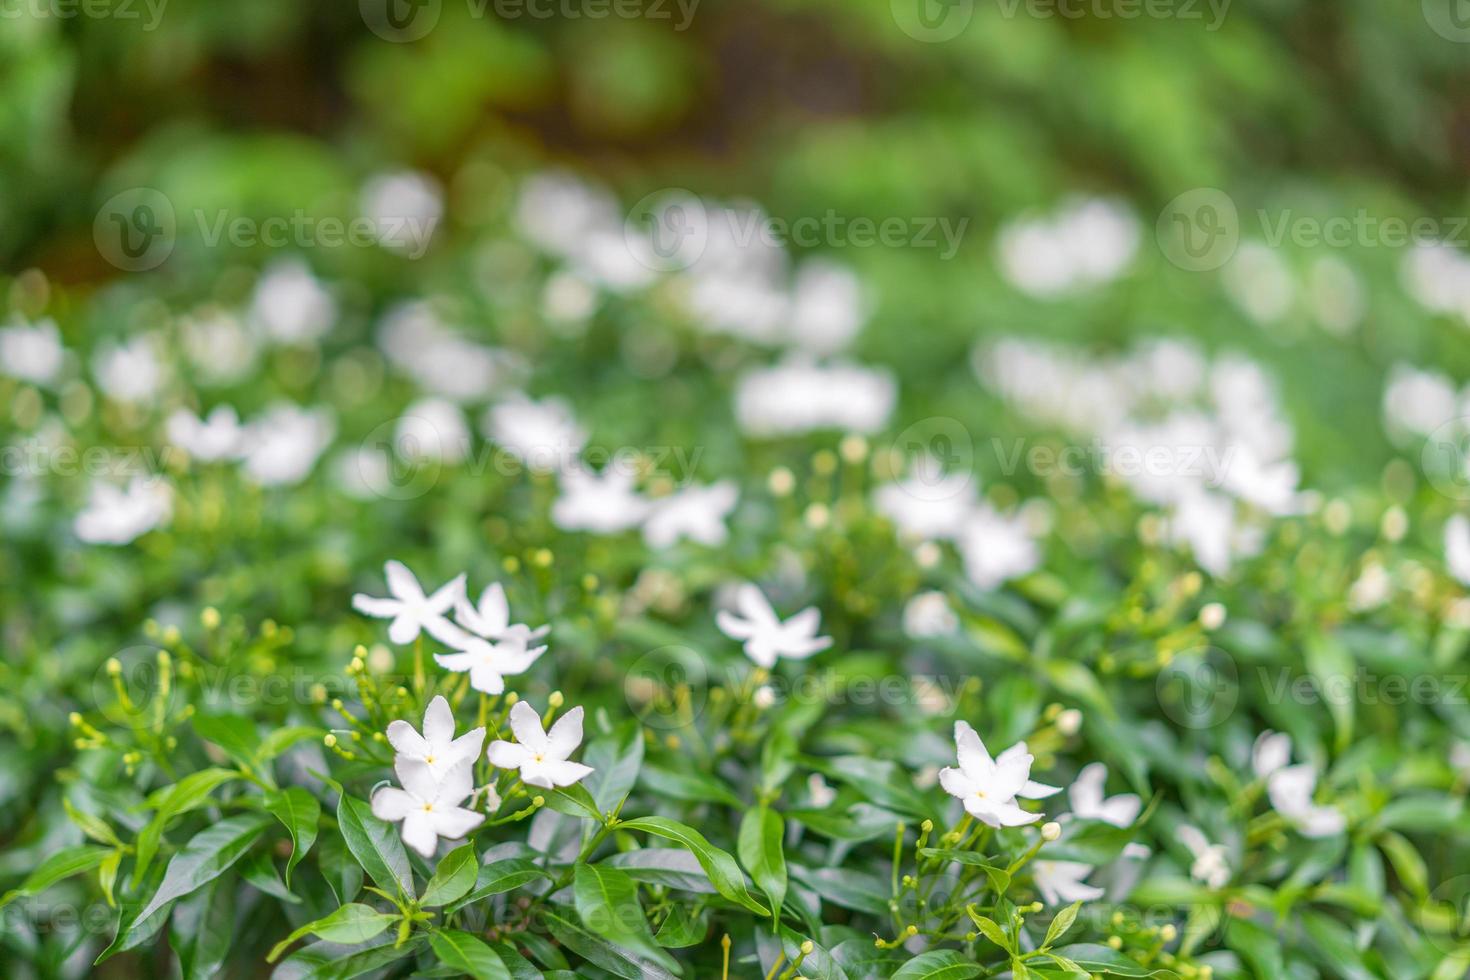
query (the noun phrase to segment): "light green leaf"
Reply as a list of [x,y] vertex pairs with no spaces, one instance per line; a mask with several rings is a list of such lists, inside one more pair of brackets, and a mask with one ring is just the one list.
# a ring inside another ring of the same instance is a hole
[[463,896],[475,885],[478,868],[477,858],[473,845],[467,843],[453,850],[441,860],[426,888],[420,902],[421,907],[431,908],[447,904]]
[[288,831],[292,839],[293,849],[286,865],[285,880],[288,886],[292,870],[311,848],[317,838],[321,807],[317,799],[301,787],[292,787],[283,791],[267,794],[264,805],[267,810],[278,818]]
[[969,980],[980,975],[983,971],[979,965],[952,950],[932,950],[921,954],[903,965],[892,976],[892,980]]
[[37,894],[59,881],[90,870],[97,867],[114,852],[111,848],[91,845],[79,845],[58,851],[43,860],[18,888],[13,889],[0,898],[0,908],[19,898]]
[[457,930],[445,930],[431,934],[430,945],[435,954],[444,965],[463,972],[478,980],[512,980],[512,975],[504,963],[486,943],[469,933]]
[[362,943],[380,934],[399,918],[396,914],[383,913],[365,904],[351,903],[341,907],[324,917],[302,925],[273,947],[267,957],[267,962],[273,962],[294,942],[307,935],[315,935],[326,941],[347,945]]
[[770,915],[770,911],[752,898],[748,891],[744,876],[734,858],[727,852],[715,847],[700,833],[687,825],[662,817],[650,816],[627,821],[618,826],[625,831],[640,830],[680,844],[692,852],[716,889],[722,896],[764,917]]
[[337,819],[342,835],[352,855],[379,887],[404,897],[414,897],[414,886],[408,857],[396,828],[374,816],[368,804],[344,793],[338,798]]
[[746,812],[741,823],[737,845],[738,855],[754,881],[770,900],[773,916],[777,918],[787,890],[787,872],[783,849],[784,823],[779,814],[765,806],[760,806]]
[[139,833],[134,845],[136,853],[132,880],[135,888],[142,881],[160,844],[167,825],[173,818],[201,806],[215,789],[225,783],[242,778],[238,771],[220,768],[207,768],[186,776],[173,785],[153,794],[148,801],[156,810],[155,814]]

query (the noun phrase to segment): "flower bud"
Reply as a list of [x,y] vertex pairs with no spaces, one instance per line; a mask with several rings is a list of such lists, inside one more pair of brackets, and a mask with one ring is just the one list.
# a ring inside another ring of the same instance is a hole
[[1042,826],[1041,831],[1042,840],[1050,842],[1059,839],[1061,835],[1061,828],[1060,824],[1054,821],[1049,821]]

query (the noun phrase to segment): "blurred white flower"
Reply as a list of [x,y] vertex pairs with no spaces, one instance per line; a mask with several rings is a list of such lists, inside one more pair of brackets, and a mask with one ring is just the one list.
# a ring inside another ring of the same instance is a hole
[[394,769],[402,788],[384,787],[377,790],[371,800],[372,813],[382,821],[403,823],[400,832],[404,842],[425,858],[433,857],[440,838],[456,840],[464,837],[484,820],[483,814],[459,806],[473,792],[471,763],[463,762],[449,770],[442,780],[436,780],[428,763],[401,756],[394,762]]
[[1082,880],[1095,870],[1093,866],[1078,862],[1039,859],[1030,864],[1035,883],[1046,905],[1052,906],[1080,901],[1092,901],[1100,898],[1106,893],[1103,888],[1086,884]]
[[1243,242],[1222,272],[1222,279],[1227,295],[1237,308],[1258,324],[1273,324],[1287,314],[1293,301],[1295,287],[1290,271],[1274,250],[1260,242]]
[[1289,764],[1292,746],[1291,737],[1286,734],[1268,730],[1261,733],[1254,742],[1252,752],[1252,768],[1257,778],[1264,779]]
[[1190,851],[1194,858],[1190,871],[1191,877],[1212,889],[1221,889],[1229,883],[1232,873],[1228,863],[1228,850],[1222,845],[1211,843],[1199,829],[1191,825],[1181,825],[1177,831],[1178,840]]
[[562,531],[585,531],[598,534],[616,534],[638,526],[649,512],[649,502],[635,490],[636,475],[630,468],[613,462],[600,474],[584,466],[569,467],[560,474],[560,495],[552,505],[551,514],[553,523]]
[[843,363],[819,365],[796,357],[775,366],[746,372],[738,381],[735,397],[735,411],[740,429],[750,436],[763,437],[790,435],[825,429],[864,434],[876,431],[885,426],[896,400],[897,386],[889,372]]
[[436,780],[443,780],[450,770],[461,764],[474,762],[481,752],[486,732],[485,727],[478,727],[457,738],[455,736],[455,718],[444,696],[434,696],[424,713],[421,733],[405,720],[397,719],[390,722],[385,735],[399,757],[425,763]]
[[489,408],[485,416],[483,430],[488,437],[535,472],[550,473],[566,468],[576,459],[586,442],[587,434],[577,423],[568,404],[558,397],[532,401],[521,395]]
[[359,593],[352,597],[352,608],[373,618],[390,618],[389,637],[392,642],[402,645],[412,642],[424,631],[440,642],[456,646],[467,642],[471,638],[445,616],[464,595],[466,577],[463,573],[427,596],[412,572],[400,562],[391,560],[385,564],[385,576],[391,597],[381,598]]
[[442,217],[444,209],[442,193],[438,182],[428,175],[413,170],[375,175],[365,183],[360,196],[360,211],[372,223],[378,243],[385,248],[417,259],[426,251]]
[[205,385],[223,385],[237,382],[254,372],[259,353],[258,340],[234,314],[212,309],[196,311],[182,322],[180,332],[183,349],[193,370],[191,379]]
[[793,283],[789,316],[791,336],[797,346],[817,355],[834,354],[845,350],[863,325],[867,312],[861,284],[856,275],[848,268],[823,259],[814,259],[803,263],[798,269]]
[[247,431],[241,424],[234,408],[227,405],[218,405],[202,420],[187,409],[179,409],[170,415],[166,427],[170,442],[186,451],[191,456],[203,462],[212,462],[237,458],[243,449]]
[[105,342],[99,346],[92,362],[93,370],[98,386],[106,396],[116,401],[134,404],[152,403],[161,386],[164,376],[164,367],[158,353],[155,339],[149,335],[140,335],[119,343]]
[[829,785],[821,774],[813,772],[808,776],[807,785],[808,805],[813,808],[824,809],[830,806],[837,799],[837,792]]
[[1455,514],[1446,522],[1444,543],[1446,565],[1451,575],[1464,585],[1470,586],[1470,521],[1464,514]]
[[563,270],[549,276],[542,293],[542,310],[547,319],[563,323],[580,323],[589,318],[596,309],[598,298],[596,290],[584,279],[574,273]]
[[1187,545],[1199,565],[1213,575],[1220,576],[1229,572],[1232,562],[1236,532],[1234,504],[1225,495],[1200,490],[1186,494],[1171,510],[1168,521],[1169,539],[1176,544]]
[[1314,316],[1320,325],[1329,332],[1340,337],[1350,334],[1360,323],[1366,311],[1366,291],[1359,277],[1348,263],[1336,256],[1329,255],[1318,258],[1311,266],[1308,275],[1307,291]]
[[1051,216],[1029,216],[1010,222],[1001,229],[998,240],[998,254],[1001,271],[1014,287],[1035,297],[1048,298],[1109,282],[1125,272],[1137,249],[1140,235],[1136,218],[1122,202],[1100,198],[1066,200]]
[[399,304],[383,316],[377,334],[378,343],[394,366],[413,379],[419,387],[432,394],[461,403],[485,399],[504,381],[519,370],[519,359],[504,350],[472,342],[441,321],[432,304],[422,301]]
[[1369,560],[1363,567],[1359,575],[1348,589],[1348,601],[1350,608],[1356,611],[1364,611],[1380,607],[1391,597],[1393,584],[1387,569],[1379,562]]
[[1318,777],[1315,767],[1308,762],[1275,770],[1267,781],[1267,792],[1273,807],[1305,836],[1311,838],[1332,836],[1341,832],[1346,827],[1346,820],[1341,811],[1334,807],[1316,805],[1312,801]]
[[1428,435],[1460,414],[1456,390],[1449,378],[1443,374],[1419,370],[1409,365],[1400,363],[1391,367],[1383,398],[1383,414],[1385,427],[1390,436],[1400,440]]
[[78,515],[74,524],[75,534],[84,542],[98,544],[125,544],[164,524],[172,515],[172,494],[168,484],[160,478],[135,475],[124,488],[104,481],[96,481],[92,485],[87,506]]
[[399,418],[394,430],[393,447],[399,457],[414,462],[437,462],[451,464],[463,461],[470,453],[470,432],[461,409],[451,401],[441,398],[428,398],[419,400],[407,407]]
[[244,468],[249,477],[262,486],[294,485],[306,477],[335,434],[335,426],[326,408],[305,409],[290,403],[276,403],[250,424],[247,431]]
[[967,471],[943,472],[942,465],[932,457],[925,455],[915,459],[907,476],[901,481],[877,487],[873,495],[875,509],[892,521],[902,535],[912,540],[939,540],[956,538],[961,534],[966,520],[976,505],[976,487],[973,475]]
[[46,385],[55,381],[65,362],[65,351],[55,321],[49,318],[28,325],[17,315],[10,324],[0,329],[0,372],[17,379],[39,385]]
[[1406,291],[1422,306],[1431,312],[1448,314],[1470,320],[1470,261],[1460,249],[1447,242],[1416,241],[1404,258],[1401,267],[1401,277]]
[[297,259],[282,259],[274,262],[265,269],[256,284],[250,307],[250,318],[264,336],[277,343],[290,344],[310,344],[326,334],[334,326],[337,316],[337,304],[331,294],[314,275],[305,263]]
[[904,606],[902,617],[904,631],[912,639],[924,639],[952,635],[958,628],[958,618],[950,606],[947,596],[940,591],[927,591],[911,597]]
[[969,579],[979,588],[985,590],[995,589],[1007,581],[1030,573],[1040,566],[1041,558],[1040,552],[1021,515],[1003,515],[988,505],[982,504],[973,509],[961,528],[957,544]]
[[720,610],[716,613],[716,625],[728,637],[743,642],[746,655],[759,667],[771,669],[780,658],[805,659],[829,647],[833,642],[831,637],[817,635],[820,628],[820,611],[815,607],[807,607],[784,621],[779,618],[761,590],[751,583],[741,584],[736,593],[736,611]]
[[1102,763],[1092,763],[1082,769],[1068,790],[1072,813],[1079,818],[1099,820],[1120,828],[1131,826],[1141,810],[1143,801],[1135,794],[1123,794],[1105,798],[1104,794],[1108,768]]
[[658,549],[670,548],[683,538],[711,547],[724,544],[728,537],[728,529],[725,522],[738,501],[738,489],[733,481],[725,480],[703,487],[691,486],[665,497],[654,499],[648,503],[648,513],[643,526],[643,536],[649,546]]
[[549,731],[545,731],[538,713],[525,701],[518,701],[511,709],[508,721],[517,742],[497,741],[490,745],[487,755],[491,764],[502,769],[518,769],[522,780],[527,785],[550,789],[575,784],[594,771],[591,767],[568,760],[580,744],[583,736],[583,708],[579,706],[573,708],[555,722]]
[[1037,800],[1059,793],[1062,789],[1031,781],[1030,772],[1034,759],[1024,742],[1016,743],[993,760],[975,730],[963,720],[956,722],[954,730],[958,767],[946,767],[939,772],[939,783],[946,792],[960,800],[969,814],[991,827],[1020,826],[1036,822],[1043,814],[1026,812],[1015,803],[1018,798]]

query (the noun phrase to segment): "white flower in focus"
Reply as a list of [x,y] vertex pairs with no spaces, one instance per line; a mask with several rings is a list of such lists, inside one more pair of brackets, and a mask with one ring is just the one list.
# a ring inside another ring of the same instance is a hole
[[43,386],[54,381],[62,368],[65,358],[65,351],[55,321],[49,318],[28,325],[17,316],[8,327],[0,328],[0,372],[17,379]]
[[335,433],[335,426],[327,410],[323,408],[304,409],[294,404],[277,403],[266,410],[263,416],[250,424],[247,435],[244,468],[247,475],[261,486],[293,485],[302,481],[309,473]]
[[638,526],[648,513],[649,503],[635,489],[636,474],[627,467],[613,463],[600,473],[582,466],[570,467],[560,474],[560,497],[552,504],[551,515],[553,523],[562,531],[585,531],[598,534],[616,534]]
[[219,404],[202,420],[187,409],[180,409],[171,414],[167,422],[167,435],[171,442],[202,462],[212,462],[236,458],[241,452],[246,436],[246,429],[241,425],[234,407]]
[[1276,770],[1267,781],[1267,792],[1273,807],[1305,836],[1311,838],[1329,837],[1339,833],[1346,827],[1346,820],[1341,811],[1334,807],[1317,805],[1312,802],[1318,776],[1316,768],[1308,762]]
[[1007,581],[1031,573],[1041,564],[1040,550],[1030,534],[1025,521],[1020,515],[1003,515],[987,505],[982,504],[973,510],[961,529],[958,545],[968,578],[980,589],[988,590],[995,589]]
[[454,645],[459,649],[453,653],[435,653],[434,660],[444,669],[457,673],[469,672],[471,688],[484,694],[497,695],[505,691],[505,677],[525,673],[547,649],[545,645],[530,647],[527,633],[515,633],[498,642],[468,636]]
[[164,378],[164,367],[159,358],[154,339],[148,336],[137,336],[121,344],[109,343],[100,346],[93,360],[93,370],[98,386],[106,396],[116,401],[133,404],[151,403],[158,391]]
[[1470,586],[1470,520],[1462,514],[1456,514],[1449,519],[1445,527],[1445,559],[1448,570],[1462,585]]
[[954,732],[959,766],[943,768],[939,774],[939,783],[947,793],[961,800],[967,813],[991,827],[1020,826],[1034,823],[1042,818],[1042,814],[1026,812],[1016,804],[1017,798],[1039,800],[1059,793],[1062,789],[1031,781],[1030,772],[1034,759],[1024,742],[1016,743],[993,760],[975,730],[965,721],[956,721]]
[[437,182],[427,175],[413,171],[379,174],[367,181],[361,192],[360,210],[373,226],[378,243],[387,249],[418,259],[427,248],[443,214],[442,192]]
[[399,757],[425,763],[436,780],[443,780],[450,770],[463,763],[473,763],[482,751],[485,735],[485,727],[478,727],[459,737],[455,737],[455,720],[447,700],[437,695],[429,704],[424,714],[422,734],[406,721],[399,718],[389,723],[385,735]]
[[591,767],[568,760],[580,744],[583,736],[583,707],[574,707],[553,724],[549,732],[544,730],[538,713],[526,701],[518,701],[511,709],[508,721],[517,742],[497,741],[491,744],[488,751],[489,762],[501,769],[518,769],[522,780],[528,785],[549,789],[575,784],[594,771]]
[[464,595],[466,575],[461,574],[431,594],[426,595],[413,573],[400,562],[390,560],[385,565],[385,574],[391,597],[386,599],[356,593],[352,599],[353,609],[375,618],[390,618],[389,639],[396,644],[408,644],[424,632],[439,641],[455,647],[472,639],[447,619],[446,615]]
[[520,396],[493,406],[486,413],[483,428],[487,436],[535,472],[549,473],[561,470],[578,456],[586,442],[587,434],[577,423],[568,405],[562,399],[550,398],[537,402]]
[[1108,768],[1102,763],[1093,763],[1084,767],[1067,791],[1073,814],[1079,818],[1099,820],[1117,827],[1124,828],[1132,825],[1142,808],[1142,800],[1135,794],[1122,794],[1108,798],[1104,796]]
[[1078,862],[1066,861],[1036,860],[1031,866],[1033,877],[1046,905],[1053,906],[1080,901],[1092,901],[1100,898],[1106,893],[1103,888],[1086,884],[1082,880],[1094,870],[1093,866]]
[[511,623],[508,601],[503,588],[499,583],[494,583],[483,590],[477,605],[471,605],[466,594],[456,600],[455,617],[458,624],[482,639],[495,640],[518,637],[528,640],[538,640],[549,632],[549,624],[532,630],[528,625]]
[[905,605],[902,616],[904,632],[912,639],[924,639],[952,635],[958,628],[958,620],[944,592],[929,591],[912,596]]
[[484,821],[483,815],[459,805],[472,794],[471,763],[462,762],[448,771],[442,780],[436,780],[429,764],[404,756],[395,759],[394,769],[402,788],[384,787],[374,793],[370,804],[374,816],[387,822],[402,822],[401,835],[403,842],[427,859],[433,856],[440,838],[454,840],[462,838]]
[[1292,746],[1291,737],[1286,734],[1268,730],[1261,733],[1254,742],[1252,750],[1252,766],[1255,776],[1259,779],[1265,779],[1289,764]]
[[1213,889],[1223,888],[1229,883],[1232,873],[1227,860],[1228,850],[1222,845],[1211,843],[1199,829],[1191,825],[1181,825],[1177,832],[1178,839],[1190,851],[1194,858],[1190,871],[1191,877]]
[[124,489],[107,482],[93,482],[87,507],[75,518],[74,530],[80,540],[93,544],[125,544],[165,523],[172,514],[172,498],[170,487],[160,478],[135,475]]
[[276,261],[266,268],[257,282],[251,303],[250,318],[266,337],[278,343],[291,344],[310,344],[326,334],[334,324],[337,317],[337,304],[329,291],[319,282],[305,263],[294,259]]
[[806,659],[832,645],[832,637],[817,635],[820,625],[820,611],[815,607],[809,607],[783,621],[778,616],[760,589],[749,583],[741,585],[736,595],[736,612],[721,610],[716,613],[716,625],[728,637],[743,642],[746,655],[758,666],[771,669],[780,658]]
[[724,480],[705,487],[691,486],[666,497],[654,499],[648,503],[648,514],[643,527],[643,536],[649,547],[665,550],[684,538],[711,547],[723,545],[729,536],[725,521],[737,503],[738,491],[734,481]]
[[393,447],[399,458],[415,462],[435,462],[453,464],[464,460],[470,453],[470,433],[460,408],[451,401],[440,398],[427,398],[416,402],[406,408],[394,428]]

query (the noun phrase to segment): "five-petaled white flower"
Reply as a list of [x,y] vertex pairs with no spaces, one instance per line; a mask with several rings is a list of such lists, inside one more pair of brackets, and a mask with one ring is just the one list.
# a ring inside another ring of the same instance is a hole
[[431,700],[424,714],[422,735],[407,721],[399,719],[388,724],[386,735],[397,754],[396,758],[425,762],[435,780],[442,780],[459,763],[475,761],[483,748],[485,727],[478,727],[459,737],[455,737],[455,719],[448,703],[443,696],[437,696]]
[[1220,889],[1229,883],[1232,874],[1227,858],[1228,851],[1224,845],[1211,843],[1199,829],[1191,825],[1181,825],[1177,831],[1178,840],[1191,852],[1194,859],[1190,869],[1191,877],[1213,889]]
[[594,771],[591,767],[570,761],[568,757],[580,745],[583,735],[583,708],[579,706],[572,709],[554,723],[549,731],[544,730],[537,712],[526,701],[518,701],[511,710],[508,720],[517,742],[498,741],[491,743],[488,752],[489,761],[498,768],[519,770],[521,779],[528,785],[549,789],[575,784]]
[[464,594],[466,576],[462,574],[427,596],[411,571],[400,562],[389,560],[384,567],[391,598],[374,597],[356,593],[352,600],[353,609],[376,618],[393,618],[389,628],[389,639],[398,644],[407,644],[424,632],[439,641],[457,647],[472,639],[444,616]]
[[1094,866],[1079,862],[1065,861],[1037,860],[1031,866],[1034,881],[1046,905],[1051,906],[1078,901],[1091,901],[1102,897],[1105,892],[1104,888],[1086,884],[1081,880],[1095,870]]
[[1306,837],[1313,838],[1329,837],[1342,832],[1346,824],[1345,815],[1335,807],[1318,805],[1312,802],[1318,777],[1317,769],[1308,762],[1278,769],[1270,774],[1267,783],[1267,792],[1273,807]]
[[745,653],[758,666],[771,669],[779,658],[805,659],[829,647],[833,642],[831,637],[817,635],[820,625],[820,611],[815,607],[809,607],[782,622],[762,592],[753,584],[743,584],[735,597],[738,613],[722,610],[716,613],[716,622],[720,630],[730,638],[743,641]]
[[454,645],[460,648],[456,653],[434,654],[435,662],[445,669],[457,673],[469,672],[471,687],[482,693],[496,695],[503,693],[505,676],[519,674],[529,669],[547,648],[545,645],[529,648],[527,638],[529,632],[509,633],[504,640],[497,642],[467,636]]
[[651,501],[643,529],[644,540],[652,548],[663,549],[671,547],[681,539],[687,539],[708,546],[720,546],[729,538],[725,520],[737,503],[738,491],[733,481],[724,480],[704,487],[692,486],[672,495]]
[[545,636],[549,630],[549,624],[532,630],[528,625],[511,623],[508,601],[503,588],[499,583],[493,583],[482,592],[477,605],[472,605],[464,593],[457,597],[455,605],[455,619],[460,626],[483,639],[493,641],[516,638],[533,641]]
[[1079,818],[1094,819],[1122,828],[1130,826],[1137,817],[1142,807],[1142,800],[1135,794],[1126,794],[1105,798],[1104,793],[1108,767],[1101,763],[1092,763],[1083,769],[1067,791],[1073,814]]
[[384,787],[375,792],[371,801],[372,812],[379,819],[390,822],[402,822],[401,835],[404,842],[426,858],[434,854],[439,838],[454,840],[465,836],[483,821],[483,815],[459,805],[472,794],[471,762],[464,761],[450,769],[441,780],[436,780],[429,763],[400,755],[394,762],[395,772],[403,788]]
[[1034,782],[1029,777],[1034,759],[1024,742],[1017,743],[993,759],[974,729],[965,721],[957,721],[954,730],[959,766],[941,769],[938,780],[946,792],[960,800],[970,815],[992,827],[1021,826],[1040,820],[1042,814],[1026,812],[1016,804],[1017,798],[1039,800],[1061,792],[1060,788]]

